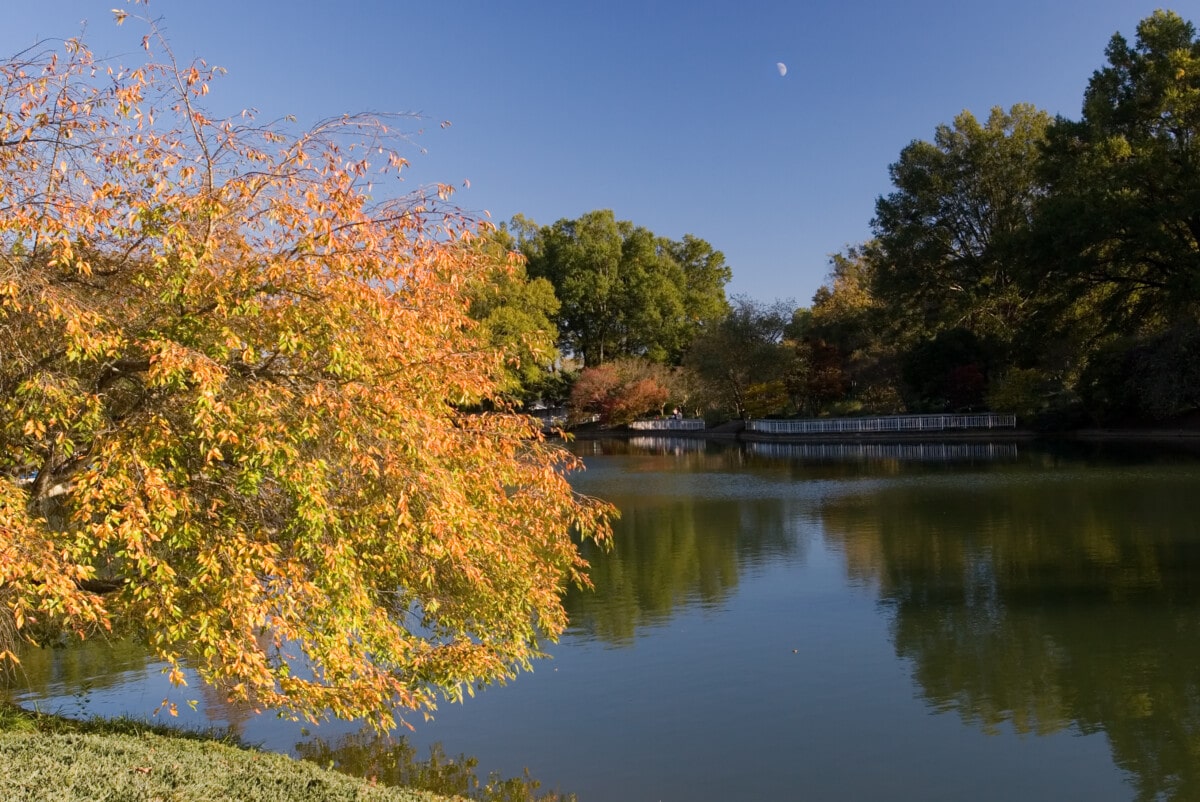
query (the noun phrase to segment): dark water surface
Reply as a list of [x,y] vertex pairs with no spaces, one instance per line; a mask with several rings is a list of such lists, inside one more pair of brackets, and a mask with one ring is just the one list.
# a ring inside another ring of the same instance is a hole
[[[582,802],[629,800],[827,800],[1200,799],[1200,459],[1160,448],[1054,450],[1026,445],[732,446],[644,438],[629,443],[577,443],[589,467],[576,486],[621,508],[615,546],[608,554],[589,550],[596,590],[569,594],[572,629],[533,672],[458,705],[447,705],[407,739],[419,752],[439,741],[448,753],[475,755],[482,770],[518,774],[525,767],[546,785],[577,793]],[[68,715],[146,713],[168,696],[179,703],[184,721],[229,725],[272,750],[326,755],[364,744],[356,726],[338,723],[309,728],[229,707],[199,686],[173,690],[141,652],[118,644],[29,654],[17,702]]]

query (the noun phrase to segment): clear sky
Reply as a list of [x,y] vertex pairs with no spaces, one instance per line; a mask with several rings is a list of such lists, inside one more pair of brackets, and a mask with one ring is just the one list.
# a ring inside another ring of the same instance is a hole
[[[911,139],[925,139],[965,108],[984,118],[992,106],[1025,102],[1077,119],[1084,89],[1114,31],[1133,39],[1136,23],[1162,4],[1151,0],[880,0],[632,2],[613,0],[410,2],[403,0],[152,0],[149,13],[161,18],[179,58],[200,57],[230,70],[210,94],[209,111],[231,113],[253,106],[265,120],[291,113],[304,122],[356,111],[420,112],[429,118],[408,181],[471,184],[455,196],[459,205],[502,222],[519,212],[543,224],[603,207],[671,239],[694,233],[725,253],[734,275],[728,291],[764,300],[787,297],[805,306],[828,272],[828,255],[869,237],[875,198],[889,190],[888,166]],[[131,22],[117,29],[109,11],[126,0],[8,0],[0,33],[0,53],[12,54],[39,39],[75,36],[87,19],[85,38],[96,53],[135,63],[144,29]],[[1200,25],[1200,0],[1181,0],[1168,7]]]

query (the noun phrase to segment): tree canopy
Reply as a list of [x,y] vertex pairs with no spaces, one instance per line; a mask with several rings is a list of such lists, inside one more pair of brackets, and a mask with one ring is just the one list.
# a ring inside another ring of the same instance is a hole
[[481,332],[488,342],[504,353],[505,392],[520,401],[529,402],[556,391],[552,370],[559,357],[557,346],[558,332],[554,320],[560,307],[552,285],[544,278],[530,279],[510,233],[502,228],[491,231],[479,244],[499,263],[508,262],[508,268],[489,272],[469,287],[471,317],[480,323]]
[[[232,697],[306,716],[368,717],[385,727],[406,710],[429,710],[442,690],[452,697],[525,666],[566,624],[560,594],[569,583],[587,581],[571,532],[605,538],[607,506],[574,495],[563,474],[577,464],[524,417],[503,413],[503,353],[487,343],[468,313],[471,286],[510,268],[478,245],[474,226],[439,201],[449,187],[387,199],[388,179],[405,165],[394,120],[378,116],[335,117],[300,133],[246,119],[214,120],[200,106],[214,72],[202,62],[177,67],[153,29],[147,40],[166,60],[118,70],[97,62],[79,40],[0,64],[0,616],[10,634],[43,643],[110,630],[143,638],[180,681],[183,661]],[[490,398],[500,413],[467,414]]]
[[701,239],[688,235],[676,243],[628,221],[618,221],[610,209],[589,212],[575,220],[563,219],[543,228],[523,219],[515,220],[531,277],[549,279],[561,304],[558,322],[561,344],[590,367],[621,357],[639,357],[662,363],[677,364],[688,344],[704,324],[720,318],[728,310],[723,288],[732,275],[723,255]]
[[1079,301],[1098,313],[1085,322],[1089,329],[1112,333],[1151,333],[1184,320],[1200,318],[1200,45],[1193,25],[1172,12],[1159,11],[1139,23],[1134,46],[1115,33],[1106,51],[1108,64],[1093,74],[1085,94],[1081,121],[1057,120],[1043,166],[1048,192],[1039,214],[1039,243],[1048,259],[1039,292],[1048,302],[1048,312],[1076,321]]
[[1052,118],[1031,106],[1020,103],[1007,111],[995,107],[984,124],[965,110],[949,125],[938,125],[932,142],[917,140],[908,145],[890,169],[895,191],[877,200],[874,226],[879,259],[874,273],[875,293],[913,333],[935,334],[945,328],[966,328],[980,335],[1012,332],[1024,305],[1020,281],[1019,248],[1040,192],[1037,178],[1038,152]]
[[[767,414],[775,400],[781,396],[786,404],[783,380],[790,366],[789,351],[783,343],[795,305],[785,300],[763,303],[735,295],[730,313],[704,330],[694,341],[685,358],[686,367],[694,371],[704,385],[711,406],[731,413],[738,418],[746,418],[754,414]],[[765,405],[755,402],[755,396],[768,396],[772,401]]]
[[853,389],[861,397],[895,398],[887,385],[900,376],[900,391],[910,408],[977,408],[985,399],[1041,418],[1050,426],[1187,417],[1200,409],[1200,370],[1193,346],[1200,336],[1200,47],[1195,27],[1171,11],[1158,11],[1139,22],[1133,43],[1118,33],[1109,40],[1105,63],[1088,81],[1080,119],[1053,118],[1025,104],[993,109],[985,123],[966,112],[935,129],[932,141],[913,140],[891,167],[893,191],[877,200],[873,241],[835,257],[831,283],[815,295],[808,336],[842,344]]

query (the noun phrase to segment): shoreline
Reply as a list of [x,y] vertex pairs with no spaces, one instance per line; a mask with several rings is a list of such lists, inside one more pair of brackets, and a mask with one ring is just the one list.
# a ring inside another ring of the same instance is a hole
[[638,437],[661,437],[722,442],[785,442],[830,443],[863,442],[874,443],[951,442],[1016,442],[1047,441],[1180,443],[1200,445],[1200,429],[1158,428],[1095,428],[1048,432],[1029,429],[985,429],[873,433],[773,434],[747,431],[739,421],[701,430],[634,430],[624,426],[603,429],[593,428],[566,431],[569,438],[577,441],[610,439],[627,440]]

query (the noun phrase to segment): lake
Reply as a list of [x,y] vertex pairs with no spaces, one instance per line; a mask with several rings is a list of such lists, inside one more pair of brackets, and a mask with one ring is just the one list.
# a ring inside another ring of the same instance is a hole
[[[483,771],[522,772],[589,802],[624,800],[839,799],[940,800],[1081,799],[1200,799],[1200,460],[1191,452],[1165,448],[997,443],[872,445],[723,444],[649,437],[574,443],[589,469],[574,480],[579,491],[610,500],[622,511],[611,552],[588,549],[596,590],[567,595],[572,627],[533,672],[440,711],[406,738],[419,751],[439,741],[447,753],[473,755]],[[312,755],[365,743],[358,726],[337,722],[309,728],[228,706],[204,688],[172,689],[139,649],[120,644],[29,653],[24,680],[10,692],[23,705],[71,715],[148,713],[166,696],[180,704],[182,721],[227,725],[270,749]]]

